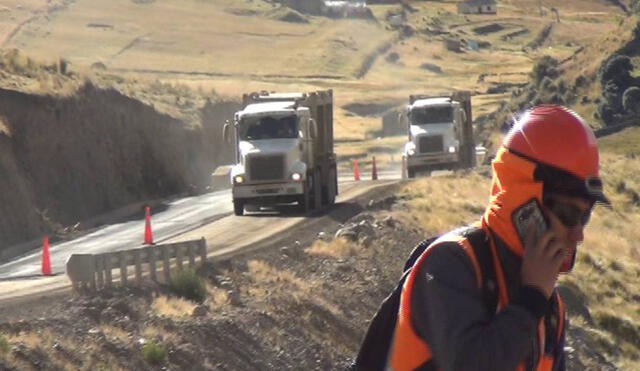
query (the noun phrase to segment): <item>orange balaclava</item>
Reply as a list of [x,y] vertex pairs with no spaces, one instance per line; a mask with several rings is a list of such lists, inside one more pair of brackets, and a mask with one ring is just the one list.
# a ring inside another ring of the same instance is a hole
[[493,173],[490,202],[483,217],[486,224],[505,242],[509,249],[519,256],[523,256],[523,245],[512,222],[512,216],[514,211],[534,197],[542,204],[543,183],[534,181],[535,163],[514,154],[503,146],[498,152],[492,163]]

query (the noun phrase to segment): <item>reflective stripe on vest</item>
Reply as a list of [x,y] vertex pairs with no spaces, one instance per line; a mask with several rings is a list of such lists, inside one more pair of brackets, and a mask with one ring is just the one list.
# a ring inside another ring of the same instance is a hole
[[[415,279],[420,267],[436,245],[446,242],[457,242],[468,255],[475,271],[478,288],[482,289],[483,282],[482,271],[474,251],[468,239],[463,236],[450,233],[443,236],[437,240],[423,252],[414,265],[402,288],[398,318],[388,359],[387,369],[395,371],[436,370],[433,360],[433,355],[429,346],[418,334],[413,327],[411,311],[411,299]],[[539,321],[538,333],[540,344],[540,357],[535,371],[551,371],[555,362],[555,356],[544,354],[545,329],[544,318]],[[506,286],[504,276],[500,264],[495,264],[499,262],[494,246],[492,246],[492,253],[498,282],[498,286]],[[559,320],[557,342],[561,338],[564,328],[564,305],[556,293],[559,307]],[[505,307],[509,302],[506,287],[500,287],[498,311]],[[526,371],[525,365],[522,361],[516,371]]]

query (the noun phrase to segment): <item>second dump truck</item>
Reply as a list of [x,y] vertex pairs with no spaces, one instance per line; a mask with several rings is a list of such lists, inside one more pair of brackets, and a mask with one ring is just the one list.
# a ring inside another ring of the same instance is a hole
[[476,157],[472,121],[471,100],[470,91],[459,91],[448,94],[440,95],[410,95],[410,103],[400,115],[400,123],[407,127],[408,139],[403,152],[403,177],[413,178],[417,172],[430,172],[434,170],[445,170],[475,167]]
[[230,171],[234,211],[235,215],[243,215],[246,206],[251,205],[256,207],[287,203],[297,203],[304,212],[334,203],[338,190],[336,158],[334,151],[333,124],[333,90],[302,93],[288,93],[256,92],[243,95],[242,110],[235,113],[234,121],[225,125],[223,135],[230,143],[235,137],[236,163]]

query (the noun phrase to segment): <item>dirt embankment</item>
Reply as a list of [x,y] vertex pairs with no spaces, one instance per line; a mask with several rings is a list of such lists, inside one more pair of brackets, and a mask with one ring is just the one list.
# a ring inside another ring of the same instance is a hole
[[[286,370],[344,370],[356,354],[368,322],[380,303],[396,283],[405,260],[414,245],[425,237],[420,231],[404,223],[398,214],[408,209],[405,201],[392,195],[396,190],[391,188],[389,194],[379,194],[370,202],[366,197],[351,206],[363,211],[345,222],[332,212],[312,227],[295,231],[277,245],[267,241],[257,250],[229,260],[215,261],[199,270],[207,283],[209,295],[202,304],[175,299],[164,286],[148,286],[141,289],[111,289],[92,297],[42,298],[31,304],[4,305],[0,310],[0,340],[4,339],[6,352],[0,352],[0,369],[95,369]],[[568,362],[568,370],[614,369],[581,335],[570,329],[567,346],[572,347]],[[150,364],[143,351],[144,344],[160,344],[165,352],[158,364]]]
[[209,180],[209,175],[216,166],[230,160],[220,134],[225,118],[230,118],[237,105],[208,103],[200,111],[201,123],[195,125],[156,111],[152,106],[126,96],[114,89],[100,89],[88,83],[70,97],[29,94],[0,88],[0,215],[10,215],[10,218],[0,218],[0,248],[38,237],[44,233],[53,234],[60,233],[61,228],[132,203],[184,192],[203,191]]

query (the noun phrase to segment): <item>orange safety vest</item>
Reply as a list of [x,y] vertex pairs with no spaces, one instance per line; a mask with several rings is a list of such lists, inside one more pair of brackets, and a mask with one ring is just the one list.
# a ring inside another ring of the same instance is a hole
[[[465,236],[449,233],[439,239],[426,249],[416,262],[406,280],[402,289],[399,312],[393,340],[388,358],[388,365],[387,369],[395,371],[407,371],[421,369],[435,369],[433,362],[434,357],[428,344],[418,335],[412,324],[411,302],[415,278],[421,265],[433,250],[433,246],[443,242],[457,242],[468,255],[474,267],[478,288],[482,288],[483,282],[482,271],[470,241]],[[499,290],[497,312],[508,305],[509,301],[505,279],[502,267],[498,258],[495,242],[491,238],[490,243],[492,256]],[[552,371],[555,360],[555,356],[545,354],[545,329],[544,318],[539,320],[538,331],[538,337],[540,353],[538,364],[533,371]],[[556,341],[560,343],[564,330],[565,312],[563,303],[556,291],[558,306],[559,319]],[[526,371],[525,365],[522,361],[516,371]],[[432,368],[427,368],[430,363]],[[488,230],[487,235],[491,236]]]

